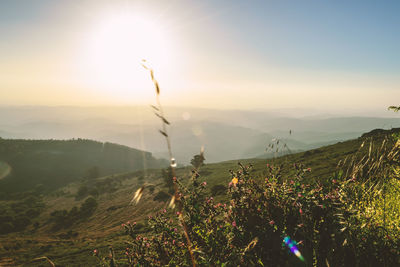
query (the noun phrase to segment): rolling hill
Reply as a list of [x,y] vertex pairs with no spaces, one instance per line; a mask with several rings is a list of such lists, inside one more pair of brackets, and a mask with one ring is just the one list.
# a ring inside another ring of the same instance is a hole
[[[105,185],[114,190],[105,190],[95,196],[98,206],[89,220],[80,220],[59,229],[54,228],[54,216],[64,210],[69,214],[75,208],[83,205],[84,199],[76,198],[81,186],[90,186],[87,182],[76,181],[67,185],[52,193],[41,195],[44,207],[41,212],[24,231],[16,232],[5,235],[0,235],[0,262],[10,262],[27,266],[41,266],[30,261],[34,258],[45,255],[52,259],[59,266],[78,265],[97,265],[96,259],[90,255],[94,248],[105,250],[112,243],[116,252],[122,253],[124,249],[123,244],[128,240],[124,234],[120,224],[130,221],[139,223],[138,233],[144,233],[150,231],[144,218],[165,207],[169,197],[161,198],[167,191],[163,183],[160,170],[146,170],[131,172],[96,178],[92,179],[91,186],[95,187]],[[311,172],[307,173],[306,179],[311,181],[316,179],[321,180],[330,178],[338,170],[337,166],[339,161],[357,154],[361,156],[368,153],[368,145],[360,149],[362,142],[373,142],[375,147],[379,147],[385,136],[400,132],[400,128],[388,131],[382,130],[375,130],[366,134],[359,138],[307,151],[272,159],[249,159],[239,160],[244,164],[254,164],[252,175],[261,179],[266,175],[266,164],[283,165],[283,171],[289,178],[293,171],[292,167],[293,163],[302,163],[306,167],[311,168]],[[200,170],[201,180],[207,181],[207,188],[217,201],[226,201],[224,190],[231,179],[229,170],[238,168],[238,160],[207,164]],[[134,193],[143,183],[151,184],[144,192],[142,199],[137,206],[129,205]],[[177,177],[183,181],[191,177],[191,167],[177,168]],[[22,203],[27,196],[15,195],[0,201],[0,207],[10,205],[16,202],[15,198],[21,198]],[[217,186],[223,190],[214,190]]]
[[159,168],[166,165],[166,161],[155,159],[151,153],[111,143],[104,143],[88,140],[79,139],[69,140],[30,140],[0,139],[0,162],[3,162],[3,171],[10,171],[9,175],[0,179],[0,191],[6,192],[15,191],[31,190],[39,185],[46,190],[54,189],[89,176],[96,177],[118,173],[139,170],[145,168]]

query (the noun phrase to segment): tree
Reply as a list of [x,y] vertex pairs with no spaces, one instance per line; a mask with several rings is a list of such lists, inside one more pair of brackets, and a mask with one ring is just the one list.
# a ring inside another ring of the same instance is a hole
[[197,154],[199,155],[195,155],[191,161],[191,163],[195,169],[199,169],[204,163],[205,159],[203,155],[204,154]]
[[98,205],[97,201],[92,197],[90,197],[85,200],[85,201],[81,206],[79,211],[82,217],[88,217],[93,214]]
[[89,188],[85,185],[81,185],[79,188],[75,197],[77,201],[78,200],[83,199],[85,197],[89,194]]
[[174,190],[173,176],[172,167],[169,166],[168,168],[164,169],[161,170],[161,175],[163,179],[166,186],[167,186],[169,194],[170,192],[171,194]]

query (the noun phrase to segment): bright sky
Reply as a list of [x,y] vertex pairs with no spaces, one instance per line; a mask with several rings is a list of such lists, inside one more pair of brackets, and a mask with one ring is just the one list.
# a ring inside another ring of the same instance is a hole
[[298,107],[324,109],[375,108],[384,110],[387,106],[400,104],[400,1],[339,0],[331,1],[311,0],[305,1],[267,0],[261,1],[207,0],[197,1],[181,0],[137,1],[67,0],[1,0],[0,5],[0,105],[54,105],[153,104],[154,92],[149,75],[140,65],[141,58],[150,61],[161,86],[161,95],[163,104],[220,108],[275,108]]

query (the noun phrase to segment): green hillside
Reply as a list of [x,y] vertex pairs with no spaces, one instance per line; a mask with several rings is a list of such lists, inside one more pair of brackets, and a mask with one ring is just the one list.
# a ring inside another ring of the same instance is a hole
[[[69,184],[50,194],[41,195],[41,202],[37,199],[38,205],[42,202],[41,211],[23,231],[0,235],[0,263],[24,264],[22,266],[42,266],[40,261],[36,264],[30,261],[37,257],[46,256],[53,260],[57,266],[76,266],[87,265],[94,266],[98,263],[92,252],[95,248],[106,252],[109,245],[113,245],[117,255],[121,257],[129,238],[124,235],[122,224],[128,222],[137,222],[136,233],[143,234],[150,231],[146,218],[165,208],[169,200],[168,191],[163,182],[161,169],[147,169],[139,171],[113,175],[93,179],[90,183],[74,182]],[[244,165],[253,164],[253,170],[250,175],[256,178],[262,178],[267,176],[267,164],[275,166],[283,166],[282,172],[286,178],[294,174],[293,163],[302,163],[307,168],[311,168],[311,172],[307,172],[305,177],[307,181],[326,180],[334,175],[337,170],[338,163],[346,158],[359,158],[369,153],[373,153],[380,147],[385,137],[394,133],[399,133],[400,129],[394,129],[389,131],[381,130],[375,130],[356,139],[308,151],[285,156],[274,159],[245,159],[239,161]],[[233,179],[228,170],[238,170],[238,160],[204,165],[200,170],[201,180],[207,182],[207,193],[214,196],[217,201],[225,202],[228,183]],[[85,218],[73,219],[81,211],[86,199],[77,197],[82,186],[87,186],[89,190],[94,188],[98,191],[94,196],[97,204],[96,208]],[[101,143],[80,140],[78,141],[52,141],[59,146],[66,145],[70,142],[75,145],[83,142],[87,147],[79,146],[82,151],[88,151],[90,146],[93,152],[97,150],[101,155]],[[142,184],[147,184],[140,202],[136,205],[129,205],[134,193]],[[190,167],[177,168],[177,177],[185,183],[192,175]],[[15,198],[1,201],[1,206],[14,205],[20,206],[29,195],[22,197],[16,194],[18,202]],[[45,141],[42,150],[55,149],[56,145],[50,146],[51,141]],[[90,161],[86,158],[87,166],[91,166],[96,162],[103,162],[101,156],[97,156],[97,161]],[[64,218],[72,221],[65,225],[57,223],[57,218]],[[36,151],[40,150],[39,141],[35,143]],[[72,144],[65,153],[73,151]],[[100,165],[100,167],[113,165],[109,161],[107,165]],[[126,166],[119,162],[116,166]],[[112,172],[111,166],[107,171]],[[372,152],[369,152],[371,143]],[[32,164],[29,168],[36,166]]]
[[110,143],[104,143],[88,140],[79,139],[69,140],[26,140],[0,139],[0,159],[1,165],[0,170],[11,172],[5,177],[0,176],[0,191],[7,192],[29,190],[39,187],[44,190],[54,189],[84,178],[95,178],[116,173],[138,170],[145,168],[157,168],[165,166],[165,161],[155,159],[151,153],[138,150],[124,146]]

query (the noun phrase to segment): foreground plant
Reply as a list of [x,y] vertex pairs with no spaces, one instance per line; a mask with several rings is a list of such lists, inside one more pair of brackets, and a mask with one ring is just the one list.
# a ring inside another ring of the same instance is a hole
[[[176,161],[172,153],[171,140],[167,130],[167,126],[171,123],[166,119],[160,99],[160,88],[158,82],[155,78],[153,69],[148,66],[146,60],[142,60],[142,65],[145,69],[149,71],[151,79],[154,85],[156,92],[156,96],[157,106],[151,106],[154,110],[156,116],[161,119],[162,130],[158,130],[165,138],[167,145],[169,155],[170,163],[170,167],[172,179],[174,183],[174,194],[170,201],[169,207],[177,208],[179,215],[180,225],[183,231],[186,241],[186,246],[188,251],[190,255],[192,266],[196,267],[196,262],[195,257],[193,252],[192,243],[188,233],[188,229],[185,221],[182,216],[183,212],[183,205],[181,197],[182,195],[178,187],[175,183],[177,179],[175,169],[177,165]],[[135,194],[134,198],[137,204],[145,187],[141,187]],[[203,159],[203,150],[202,148],[201,156]]]
[[196,264],[203,266],[301,266],[309,265],[320,266],[343,266],[347,265],[364,266],[396,266],[399,262],[399,238],[388,239],[378,225],[364,226],[357,210],[350,208],[354,191],[360,184],[354,180],[340,181],[333,179],[324,185],[320,183],[306,184],[303,179],[304,173],[311,171],[296,163],[296,175],[291,179],[282,179],[278,166],[267,166],[268,176],[262,180],[253,178],[251,166],[240,166],[239,171],[232,171],[227,194],[229,201],[225,203],[218,203],[211,197],[206,196],[206,183],[197,174],[186,185],[175,179],[175,184],[179,188],[182,211],[163,210],[147,220],[152,231],[145,235],[137,235],[133,224],[124,225],[126,233],[132,238],[125,252],[126,256],[124,263],[130,266],[186,266],[193,264],[191,256],[187,249],[186,235],[179,230],[183,222],[186,226],[187,234],[191,241]]

